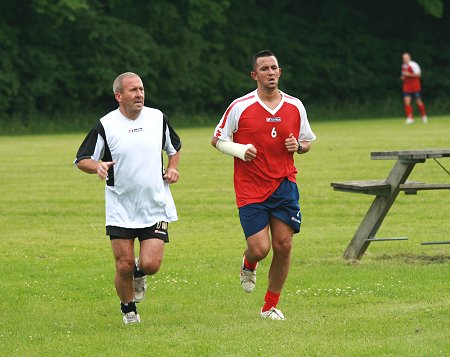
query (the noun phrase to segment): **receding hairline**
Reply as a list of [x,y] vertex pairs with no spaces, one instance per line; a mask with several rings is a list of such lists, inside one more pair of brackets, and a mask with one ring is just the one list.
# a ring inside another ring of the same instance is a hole
[[257,60],[260,58],[267,57],[274,57],[279,64],[277,56],[270,50],[262,50],[253,55],[251,63],[252,67],[252,70],[255,71],[256,69]]
[[125,72],[121,74],[114,80],[113,85],[113,92],[114,94],[118,93],[122,93],[123,89],[123,79],[126,78],[131,78],[136,77],[141,78],[136,73],[130,72]]

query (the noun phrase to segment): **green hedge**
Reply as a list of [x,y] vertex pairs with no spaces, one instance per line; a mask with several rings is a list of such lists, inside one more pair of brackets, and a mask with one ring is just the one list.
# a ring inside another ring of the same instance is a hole
[[[146,89],[147,104],[162,109],[170,116],[205,117],[204,113],[221,113],[233,99],[253,89],[255,84],[249,75],[251,54],[268,47],[277,53],[283,71],[281,88],[291,94],[300,97],[306,105],[323,112],[325,106],[334,106],[339,113],[345,108],[364,108],[380,102],[401,100],[399,76],[402,52],[409,51],[422,67],[426,99],[446,102],[450,88],[450,27],[448,4],[438,0],[358,2],[339,0],[224,1],[202,0],[167,1],[95,0],[29,0],[20,2],[4,0],[0,4],[0,93],[1,123],[8,123],[11,118],[19,118],[18,127],[32,127],[28,118],[43,118],[54,123],[42,123],[42,129],[63,126],[70,128],[78,122],[66,123],[58,117],[97,115],[116,107],[111,88],[113,79],[123,71],[134,71],[142,76]],[[437,105],[442,110],[447,110],[445,104]],[[2,124],[2,133],[8,130]]]

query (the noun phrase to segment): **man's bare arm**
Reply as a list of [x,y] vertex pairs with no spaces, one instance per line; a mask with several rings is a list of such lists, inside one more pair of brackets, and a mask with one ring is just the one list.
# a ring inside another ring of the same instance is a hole
[[177,152],[177,153],[173,155],[168,157],[168,165],[165,173],[164,178],[168,183],[175,183],[177,182],[179,178],[179,174],[178,170],[177,170],[180,157],[180,151]]
[[89,174],[97,174],[100,179],[105,180],[107,177],[108,169],[116,163],[114,161],[110,162],[102,162],[96,161],[90,158],[86,158],[88,159],[83,159],[76,164],[79,169]]

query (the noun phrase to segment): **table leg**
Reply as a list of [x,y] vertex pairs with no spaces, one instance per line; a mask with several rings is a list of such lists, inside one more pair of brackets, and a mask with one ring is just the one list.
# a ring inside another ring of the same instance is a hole
[[417,162],[424,162],[424,160],[406,160],[398,159],[386,180],[391,186],[391,190],[389,196],[376,196],[371,206],[362,221],[353,238],[347,247],[344,253],[344,258],[349,260],[360,259],[367,249],[370,243],[371,242],[366,240],[374,237],[399,193],[400,189],[399,184],[404,184]]

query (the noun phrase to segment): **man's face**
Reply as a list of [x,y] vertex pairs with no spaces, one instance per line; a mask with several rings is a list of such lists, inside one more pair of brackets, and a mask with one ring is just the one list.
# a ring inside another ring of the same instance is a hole
[[411,59],[409,54],[405,53],[404,55],[403,53],[402,59],[404,64],[408,64],[406,63],[410,62]]
[[259,87],[267,89],[276,89],[278,86],[278,82],[281,75],[281,69],[278,65],[277,59],[273,55],[268,57],[261,57],[257,59],[256,64],[256,69],[253,71],[251,73],[252,78],[257,81]]
[[145,97],[143,83],[139,77],[135,76],[136,77],[127,77],[123,78],[122,83],[122,87],[123,89],[121,93],[116,93],[115,97],[123,111],[125,115],[131,119],[134,119],[141,111],[144,105],[144,101]]

